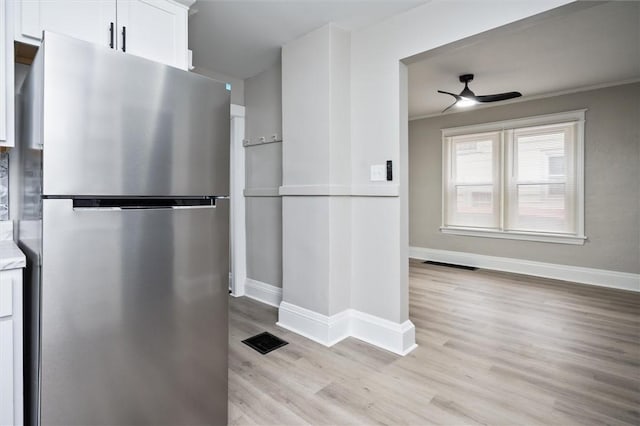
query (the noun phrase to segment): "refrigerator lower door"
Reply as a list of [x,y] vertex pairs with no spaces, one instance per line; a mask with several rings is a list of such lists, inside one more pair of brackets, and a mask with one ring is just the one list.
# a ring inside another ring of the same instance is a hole
[[188,208],[74,208],[72,199],[46,199],[43,203],[43,245],[40,325],[40,419],[42,425],[122,425],[197,424],[220,425],[227,423],[228,265],[228,229],[229,217],[228,200],[216,200],[216,206]]

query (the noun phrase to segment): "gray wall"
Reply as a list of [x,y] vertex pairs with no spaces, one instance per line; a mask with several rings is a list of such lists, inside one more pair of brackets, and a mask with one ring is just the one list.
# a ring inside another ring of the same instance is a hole
[[[247,267],[247,277],[259,281],[282,288],[282,200],[277,194],[282,182],[282,143],[278,142],[245,148],[246,179],[245,184],[246,211]],[[279,62],[270,68],[251,78],[245,80],[246,133],[244,138],[253,142],[262,137],[269,141],[274,133],[278,139],[282,139],[281,63]]]
[[[411,121],[409,129],[410,246],[457,251],[633,273],[640,273],[640,83],[636,83],[495,107]],[[442,159],[442,143],[440,129],[579,109],[587,108],[585,134],[585,232],[588,238],[583,246],[448,235],[438,232],[441,223]]]
[[195,67],[192,72],[203,75],[218,81],[231,84],[231,103],[238,105],[245,105],[244,84],[244,80],[235,78],[230,76],[200,67]]

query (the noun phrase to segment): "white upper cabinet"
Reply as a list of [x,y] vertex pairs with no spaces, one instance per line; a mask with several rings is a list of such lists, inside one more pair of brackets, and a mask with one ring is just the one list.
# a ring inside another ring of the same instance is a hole
[[116,0],[21,0],[19,5],[16,9],[17,21],[15,38],[19,41],[32,44],[38,44],[42,37],[42,31],[47,30],[68,35],[76,38],[103,45],[109,45],[111,37],[110,32],[110,24],[113,23],[115,33],[116,15]]
[[9,84],[9,79],[7,78],[8,58],[8,53],[6,52],[7,42],[6,25],[5,6],[4,2],[0,2],[0,84],[0,146],[10,146],[7,137],[7,124],[8,104],[7,87]]
[[15,40],[32,44],[39,44],[44,30],[57,32],[94,43],[111,47],[135,55],[184,69],[188,66],[187,30],[188,8],[171,0],[16,0],[15,29]]
[[119,0],[117,7],[118,39],[118,47],[122,50],[132,54],[185,69],[188,65],[187,28],[188,11],[186,7],[172,2],[160,0]]

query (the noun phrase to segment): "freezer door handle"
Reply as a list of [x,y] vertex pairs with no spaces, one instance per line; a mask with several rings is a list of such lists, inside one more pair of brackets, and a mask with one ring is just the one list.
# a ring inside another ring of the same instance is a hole
[[214,205],[205,205],[201,206],[182,206],[160,207],[74,207],[73,210],[77,211],[110,212],[133,211],[145,210],[143,211],[156,210],[182,210],[205,209],[214,209],[217,207]]
[[213,197],[203,197],[201,198],[173,199],[169,198],[133,198],[117,199],[113,198],[95,199],[87,199],[83,198],[77,199],[73,199],[73,207],[74,211],[120,211],[143,210],[170,210],[199,209],[207,209],[215,208],[217,198]]
[[212,205],[197,205],[187,206],[189,205],[181,206],[172,206],[171,208],[175,210],[179,210],[200,209],[215,209],[217,205],[213,204],[210,204]]
[[118,207],[75,207],[74,205],[73,210],[76,211],[84,211],[105,212],[112,211],[115,212],[122,211],[122,208]]

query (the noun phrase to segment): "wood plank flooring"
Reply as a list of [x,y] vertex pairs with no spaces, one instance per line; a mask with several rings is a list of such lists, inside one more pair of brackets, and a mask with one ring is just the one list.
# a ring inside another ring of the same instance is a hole
[[[410,318],[415,323],[418,348],[406,357],[401,357],[354,339],[347,339],[329,349],[276,326],[277,309],[245,298],[230,299],[229,410],[229,423],[235,425],[298,425],[441,424],[450,425],[473,424],[505,425],[640,424],[640,294],[519,275],[486,271],[468,271],[423,264],[413,259],[410,264]],[[242,344],[241,340],[266,330],[286,340],[291,344],[264,356]]]

